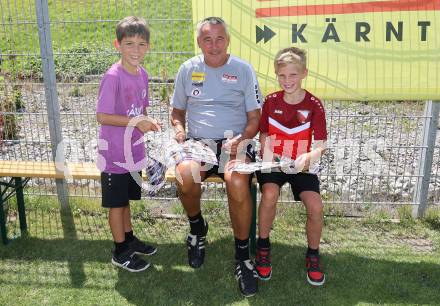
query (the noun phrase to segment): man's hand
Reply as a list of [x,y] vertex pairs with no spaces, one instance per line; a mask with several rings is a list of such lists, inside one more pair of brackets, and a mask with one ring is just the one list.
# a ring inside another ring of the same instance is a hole
[[186,110],[182,110],[174,108],[173,108],[171,112],[170,117],[171,124],[174,128],[175,132],[175,138],[178,143],[183,143],[186,139],[185,125],[186,119]]
[[179,130],[177,132],[176,130],[175,137],[174,137],[179,144],[184,143],[186,139],[186,135],[185,131]]
[[241,134],[238,135],[230,139],[227,139],[225,143],[223,145],[224,150],[225,148],[225,152],[235,156],[237,155],[237,150],[240,143],[242,141]]
[[162,124],[160,123],[156,120],[147,116],[143,115],[142,116],[136,117],[137,121],[135,126],[143,133],[145,133],[149,131],[160,131],[161,129]]

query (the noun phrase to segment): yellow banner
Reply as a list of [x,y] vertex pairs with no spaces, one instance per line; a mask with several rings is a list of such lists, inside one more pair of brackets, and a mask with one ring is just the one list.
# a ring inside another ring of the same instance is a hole
[[[427,99],[440,100],[440,0],[365,1],[359,0],[305,0],[299,1],[277,0],[192,0],[194,24],[207,16],[220,16],[227,22],[231,36],[230,52],[252,63],[257,73],[262,90],[266,94],[278,89],[273,67],[273,59],[278,50],[285,47],[294,46],[307,50],[309,74],[303,83],[304,87],[322,99],[379,100],[422,100]],[[196,53],[200,52],[195,42]]]

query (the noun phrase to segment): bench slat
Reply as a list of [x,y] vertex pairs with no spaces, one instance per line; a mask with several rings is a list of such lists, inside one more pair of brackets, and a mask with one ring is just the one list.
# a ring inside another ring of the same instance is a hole
[[[64,172],[57,170],[54,162],[19,161],[12,161],[0,160],[0,177],[19,177],[42,178],[49,178],[60,179],[65,178]],[[72,177],[74,179],[89,179],[100,180],[100,173],[95,164],[90,162],[84,162],[82,163],[67,163],[67,170],[68,177]],[[173,182],[176,180],[175,176],[174,169],[169,169],[166,174],[166,180],[169,182]],[[213,176],[207,179],[206,182],[210,182],[219,183],[223,182],[221,178]]]

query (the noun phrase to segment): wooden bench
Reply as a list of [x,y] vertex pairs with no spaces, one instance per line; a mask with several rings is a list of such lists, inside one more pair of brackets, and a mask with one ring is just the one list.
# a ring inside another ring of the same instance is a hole
[[[6,217],[4,213],[3,203],[4,203],[15,194],[16,196],[18,210],[20,229],[24,234],[27,230],[26,217],[23,190],[30,178],[39,178],[62,179],[66,178],[65,172],[68,178],[77,179],[87,179],[100,180],[100,173],[94,163],[67,163],[65,167],[67,171],[58,171],[54,162],[15,161],[0,160],[0,177],[9,177],[9,181],[0,180],[0,228],[3,244],[8,244],[6,221]],[[250,246],[253,253],[255,249],[256,225],[256,182],[254,179],[251,185],[251,192],[253,211],[252,222],[250,232]],[[167,182],[175,182],[176,179],[173,171],[167,171],[166,176]],[[208,178],[205,182],[222,183],[221,177],[213,176]]]

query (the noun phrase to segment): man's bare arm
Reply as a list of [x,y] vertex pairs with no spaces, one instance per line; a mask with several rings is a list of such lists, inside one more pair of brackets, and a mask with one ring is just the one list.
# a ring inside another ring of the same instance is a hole
[[175,137],[178,143],[180,143],[184,142],[186,138],[185,125],[186,110],[182,110],[174,108],[173,108],[171,112],[171,123],[174,128],[175,132]]
[[229,144],[230,146],[230,152],[232,155],[236,155],[238,147],[241,141],[247,140],[249,139],[253,139],[257,133],[259,129],[260,113],[260,109],[256,109],[247,113],[247,124],[240,138],[237,139],[233,141]]

